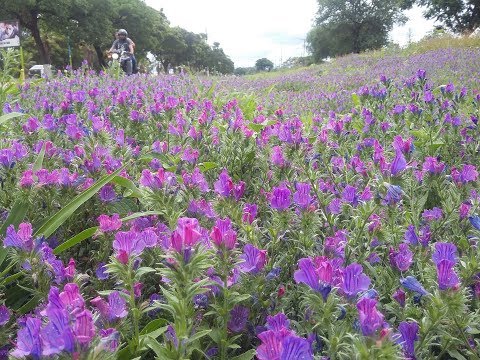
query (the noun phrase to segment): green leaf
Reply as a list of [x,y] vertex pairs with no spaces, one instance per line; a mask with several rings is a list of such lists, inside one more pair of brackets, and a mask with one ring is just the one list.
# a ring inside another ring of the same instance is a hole
[[361,104],[361,102],[359,96],[355,93],[353,93],[352,96],[352,100],[355,106],[355,107],[359,107]]
[[32,298],[17,311],[20,315],[23,315],[32,310],[36,307],[38,303],[41,299],[41,297],[37,296],[35,296]]
[[78,195],[63,208],[50,218],[35,232],[33,236],[37,237],[41,235],[48,237],[54,233],[78,208],[92,197],[105,185],[113,180],[126,166],[126,164],[113,173],[109,175],[104,176],[89,188]]
[[452,349],[453,350],[448,350],[449,355],[453,357],[454,359],[461,360],[468,360],[456,350]]
[[18,273],[12,275],[2,280],[0,280],[0,283],[4,285],[5,286],[12,282],[13,282],[24,275],[26,275],[22,272],[18,272]]
[[157,319],[153,320],[150,322],[141,330],[140,335],[146,335],[168,324],[167,320],[160,318],[161,319]]
[[115,176],[111,182],[126,188],[132,192],[127,196],[129,197],[133,197],[140,198],[143,196],[142,193],[131,180],[121,176]]
[[211,332],[213,330],[209,329],[206,329],[208,330],[203,330],[196,333],[192,336],[190,336],[187,340],[188,343],[192,343],[201,338],[205,336]]
[[163,346],[155,339],[151,337],[147,337],[145,341],[147,346],[153,350],[157,356],[157,357],[161,359],[165,357],[163,356],[166,350],[164,346]]
[[257,123],[250,123],[246,126],[250,129],[258,133],[259,132],[269,126],[276,124],[278,122],[275,120],[267,120],[269,121],[264,121],[264,122],[259,124]]
[[204,163],[199,163],[198,166],[201,171],[204,172],[208,171],[208,170],[216,168],[218,166],[217,163],[213,162],[202,162]]
[[54,249],[54,254],[57,255],[68,249],[81,242],[93,236],[98,229],[98,227],[91,227],[81,232],[63,243],[58,246]]
[[252,349],[242,354],[231,358],[230,360],[252,360],[256,353],[256,350]]
[[138,280],[139,279],[144,275],[148,273],[155,272],[156,270],[150,267],[141,267],[135,272],[135,276]]
[[22,113],[16,112],[13,112],[0,116],[0,125],[1,125],[12,119],[24,116],[26,116],[27,115]]

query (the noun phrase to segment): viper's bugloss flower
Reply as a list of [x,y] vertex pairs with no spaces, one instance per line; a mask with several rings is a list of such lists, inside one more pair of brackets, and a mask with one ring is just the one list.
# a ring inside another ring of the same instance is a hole
[[402,286],[408,290],[418,293],[420,295],[427,295],[429,294],[415,277],[411,276],[407,276],[406,278],[399,279]]
[[4,326],[5,324],[9,322],[11,313],[9,309],[4,305],[0,305],[0,326]]
[[31,251],[33,248],[33,240],[32,236],[33,232],[32,225],[29,223],[22,223],[18,225],[18,230],[17,232],[12,224],[7,227],[5,239],[4,238],[3,243],[4,247],[12,247],[20,249],[26,251]]
[[402,171],[406,169],[406,164],[407,166],[406,160],[401,150],[397,150],[396,153],[395,157],[392,162],[390,168],[390,172],[392,176],[395,176],[402,172]]
[[246,244],[243,249],[243,253],[240,257],[242,261],[239,266],[239,269],[243,272],[247,273],[256,274],[262,270],[266,264],[267,260],[267,250],[260,250],[252,245],[250,244]]
[[102,214],[97,219],[97,220],[99,224],[99,230],[104,233],[108,232],[115,231],[121,228],[122,224],[122,222],[118,214],[113,214],[110,218],[108,215]]
[[417,339],[418,341],[418,336],[419,328],[418,324],[414,321],[408,322],[404,321],[399,324],[398,329],[400,333],[398,337],[397,341],[402,347],[404,351],[405,356],[409,359],[415,359],[415,353],[414,344]]
[[227,325],[229,330],[230,330],[235,333],[238,333],[244,330],[246,326],[248,320],[249,314],[250,313],[249,308],[243,306],[237,305],[230,312],[230,318]]
[[291,192],[284,184],[279,187],[275,187],[273,188],[272,195],[270,201],[270,206],[274,209],[280,211],[288,209],[291,203]]
[[188,218],[184,217],[178,219],[177,226],[176,230],[172,233],[171,242],[172,248],[176,251],[180,253],[185,249],[193,247],[202,237],[200,230],[200,226],[198,220],[195,218]]
[[217,194],[224,197],[229,197],[231,194],[233,190],[234,185],[233,182],[226,169],[223,169],[219,176],[219,178],[214,184],[214,189]]
[[403,237],[407,243],[411,244],[412,245],[418,245],[418,237],[416,232],[415,231],[415,226],[413,225],[408,225],[408,227]]
[[257,204],[253,203],[246,203],[243,208],[242,221],[245,223],[252,224],[256,216],[257,216],[258,208]]
[[454,265],[457,261],[457,250],[456,246],[452,243],[446,243],[438,242],[434,244],[435,250],[433,254],[432,253],[432,258],[433,262],[437,265],[443,260],[448,260],[454,263]]
[[322,295],[323,299],[326,300],[331,290],[332,286],[333,268],[331,263],[325,259],[320,260],[315,263],[309,258],[303,258],[298,261],[298,269],[294,274],[294,278],[297,283],[303,283]]
[[432,208],[434,209],[429,209],[425,210],[422,214],[422,218],[427,221],[433,221],[440,220],[443,216],[443,210],[437,207]]
[[455,262],[451,261],[447,259],[443,259],[437,263],[437,271],[438,285],[440,290],[455,289],[457,288],[460,282],[458,276],[454,270]]
[[406,296],[405,292],[400,288],[396,290],[392,296],[393,300],[394,298],[400,306],[403,307],[405,306]]
[[352,298],[356,296],[359,292],[367,290],[369,288],[371,281],[369,277],[363,273],[363,268],[360,264],[352,263],[343,270],[342,275],[342,280],[341,289],[348,298]]
[[212,229],[210,236],[216,246],[220,247],[224,246],[227,250],[231,250],[235,247],[237,239],[237,233],[232,229],[231,222],[229,218],[222,219],[217,219],[216,224]]
[[362,332],[364,336],[370,336],[374,335],[376,331],[382,327],[384,316],[376,309],[377,300],[365,297],[363,297],[357,304],[357,310],[358,308],[360,327]]
[[396,268],[400,271],[403,272],[408,270],[413,261],[413,254],[410,250],[408,244],[403,243],[399,245],[398,251],[393,250],[393,248],[390,248],[390,252],[389,257],[391,265]]
[[293,199],[296,205],[303,209],[307,208],[310,204],[312,200],[312,198],[310,194],[311,186],[310,184],[306,183],[301,183],[299,182],[295,184],[296,190],[296,191],[293,196]]

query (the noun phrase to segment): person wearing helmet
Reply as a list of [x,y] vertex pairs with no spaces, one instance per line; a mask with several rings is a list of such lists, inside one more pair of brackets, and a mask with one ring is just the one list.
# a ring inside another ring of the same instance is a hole
[[133,41],[128,38],[128,32],[124,29],[120,29],[117,33],[117,39],[113,42],[112,46],[109,51],[109,53],[115,52],[120,53],[123,51],[129,52],[131,54],[127,60],[122,61],[122,65],[127,75],[131,75],[133,71],[133,62],[132,58],[134,53],[134,48]]

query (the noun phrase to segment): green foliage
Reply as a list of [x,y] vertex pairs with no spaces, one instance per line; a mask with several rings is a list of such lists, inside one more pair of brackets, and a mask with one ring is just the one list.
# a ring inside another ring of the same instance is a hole
[[307,37],[308,46],[313,55],[314,60],[318,62],[325,58],[350,53],[358,53],[365,50],[379,48],[387,43],[389,32],[395,23],[400,23],[406,19],[401,14],[400,4],[398,0],[379,1],[349,0],[318,0],[319,8],[316,21],[316,25],[309,33]]
[[255,67],[257,71],[265,71],[270,72],[274,67],[274,65],[272,61],[266,58],[260,58],[262,59],[258,59],[255,64]]
[[427,8],[425,9],[424,16],[428,19],[433,19],[443,24],[448,29],[458,33],[471,32],[480,26],[480,3],[475,0],[406,0],[405,2],[409,4],[416,3]]

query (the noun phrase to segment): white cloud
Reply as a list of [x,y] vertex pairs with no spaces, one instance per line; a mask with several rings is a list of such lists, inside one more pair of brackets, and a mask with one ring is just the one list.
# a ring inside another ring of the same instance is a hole
[[[277,65],[290,57],[304,55],[304,39],[311,28],[317,9],[317,0],[298,0],[294,2],[285,0],[245,0],[241,1],[217,0],[146,0],[147,4],[157,9],[162,8],[172,26],[179,26],[195,33],[208,33],[208,43],[219,42],[225,52],[234,62],[236,67],[249,66],[254,66],[256,60],[263,57],[270,59]],[[431,28],[430,24],[425,22],[417,8],[406,15],[414,19],[402,27],[394,29],[392,36],[393,40],[400,43],[407,41],[408,27],[412,28],[414,39],[421,37]]]

